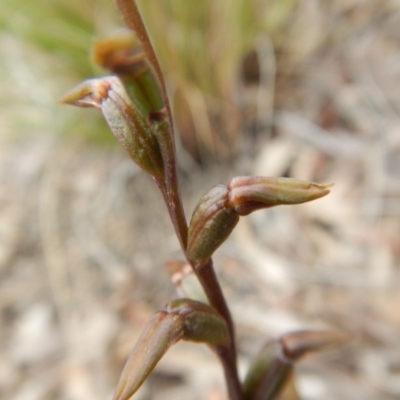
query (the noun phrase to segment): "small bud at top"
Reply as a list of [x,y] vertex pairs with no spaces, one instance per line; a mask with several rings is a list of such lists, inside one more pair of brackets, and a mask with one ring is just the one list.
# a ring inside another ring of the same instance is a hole
[[165,106],[161,86],[141,42],[134,31],[123,27],[107,38],[96,43],[93,50],[93,58],[96,63],[108,69],[119,77],[123,84],[130,99],[145,119],[154,113],[160,112]]

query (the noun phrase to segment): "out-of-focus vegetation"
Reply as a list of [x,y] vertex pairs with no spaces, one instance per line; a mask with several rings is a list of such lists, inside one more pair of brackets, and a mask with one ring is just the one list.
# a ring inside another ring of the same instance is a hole
[[[333,48],[356,33],[361,32],[371,23],[371,17],[377,19],[395,6],[385,1],[385,7],[373,2],[367,4],[361,1],[328,1],[321,3],[293,0],[203,0],[195,3],[187,0],[138,1],[153,40],[168,82],[171,99],[175,112],[177,130],[184,146],[197,161],[220,160],[231,155],[246,133],[251,133],[271,124],[272,109],[282,108],[297,109],[304,101],[304,91],[297,85],[311,67],[318,70],[317,57],[328,48]],[[80,80],[104,73],[93,65],[90,58],[90,48],[94,41],[122,24],[111,0],[65,1],[50,1],[3,0],[0,18],[2,63],[0,70],[3,85],[0,101],[7,110],[9,131],[31,131],[33,126],[39,131],[61,132],[113,143],[107,130],[95,111],[81,124],[75,111],[61,111],[55,100],[65,89]],[[25,124],[20,121],[21,108],[25,111]]]
[[[268,40],[276,47],[284,46],[284,39],[298,7],[297,0],[240,0],[222,1],[204,0],[195,3],[184,0],[144,1],[139,2],[169,84],[178,127],[186,147],[197,160],[217,150],[219,156],[230,153],[237,134],[241,129],[237,92],[243,64],[247,80],[257,80],[259,75],[256,48],[259,37],[269,35]],[[40,85],[49,86],[48,100],[52,99],[71,83],[103,72],[95,69],[90,59],[90,48],[93,41],[121,24],[111,1],[55,1],[46,0],[38,2],[3,0],[0,21],[2,32],[4,58],[8,60],[3,67],[11,84],[21,87],[13,102],[24,101],[24,92],[31,92],[31,98],[37,102],[46,90],[39,90],[39,84],[32,88],[28,79],[13,74],[17,63],[23,75],[31,74],[40,78]],[[85,118],[86,127],[79,126],[70,112],[69,118],[62,130],[91,136],[100,140],[108,135],[96,118]]]

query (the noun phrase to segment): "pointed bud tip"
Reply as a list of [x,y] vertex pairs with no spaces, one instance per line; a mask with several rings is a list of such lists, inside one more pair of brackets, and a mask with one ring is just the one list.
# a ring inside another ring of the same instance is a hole
[[331,191],[328,188],[332,185],[319,184],[291,178],[280,177],[282,178],[255,176],[244,176],[242,177],[236,177],[231,180],[228,185],[229,191],[229,207],[233,209],[237,214],[242,216],[247,215],[259,209],[268,208],[280,205],[290,205],[299,204],[315,200],[325,196]]
[[316,199],[321,198],[329,194],[330,192],[330,188],[334,185],[333,183],[329,184],[324,184],[310,183],[310,184],[309,188],[312,199]]
[[62,104],[72,105],[80,107],[91,107],[100,108],[102,101],[107,98],[109,90],[113,80],[116,78],[112,77],[104,77],[106,78],[90,79],[82,82],[73,88],[61,97],[58,101]]
[[331,331],[297,331],[283,335],[280,339],[285,354],[289,360],[296,361],[311,353],[317,352],[338,346],[343,344],[351,339],[350,335],[341,332]]

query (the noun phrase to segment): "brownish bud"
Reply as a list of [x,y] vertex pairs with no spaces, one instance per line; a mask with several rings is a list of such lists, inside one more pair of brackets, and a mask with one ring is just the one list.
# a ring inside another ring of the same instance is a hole
[[195,208],[189,225],[188,236],[187,255],[190,261],[196,264],[204,263],[210,258],[215,251],[226,239],[230,234],[238,222],[239,216],[228,206],[229,194],[228,189],[222,185],[218,185],[213,188],[204,196],[200,200]]
[[204,343],[209,345],[226,347],[230,345],[230,335],[226,322],[215,309],[203,303],[189,299],[176,299],[167,305],[166,309],[155,314],[135,345],[126,363],[119,380],[113,400],[129,400],[140,387],[162,357],[171,346],[180,340],[184,340]]
[[253,361],[247,375],[243,386],[244,396],[246,400],[270,400],[277,399],[282,392],[292,376],[294,366],[291,360],[287,359],[283,352],[282,345],[277,341],[270,341],[265,346]]
[[166,118],[166,114],[164,108],[164,103],[161,86],[141,42],[133,30],[126,28],[122,28],[115,32],[107,38],[97,42],[93,50],[93,58],[96,63],[108,69],[120,78],[130,98],[135,106],[145,118],[156,119],[161,117]]
[[229,205],[238,215],[247,215],[256,210],[281,205],[298,204],[314,200],[324,196],[329,193],[328,185],[323,185],[290,178],[280,178],[253,176],[244,176],[242,177],[236,177],[231,180],[228,186],[229,192]]
[[117,82],[118,78],[110,76],[109,77],[89,79],[82,82],[68,92],[60,98],[60,102],[64,104],[73,105],[79,107],[93,107],[101,109],[102,102],[108,97],[108,93],[111,87],[112,83]]
[[[252,363],[244,383],[244,392],[246,400],[270,400],[277,399],[290,381],[294,370],[295,363],[308,354],[326,349],[344,342],[348,338],[344,335],[339,333],[332,332],[295,331],[284,335],[278,340],[268,342],[257,356]],[[290,389],[295,393],[295,388]]]
[[230,334],[226,322],[216,310],[208,305],[191,299],[178,299],[171,302],[166,310],[171,313],[178,314],[184,318],[183,340],[204,343],[215,346],[228,346],[230,343]]
[[183,334],[183,318],[177,314],[173,314],[162,311],[155,314],[145,330],[134,347],[126,363],[121,375],[114,395],[112,400],[129,400],[140,387],[162,357],[170,347],[182,338]]
[[111,76],[95,79],[91,79],[82,83],[62,97],[60,101],[63,103],[83,107],[95,107],[101,110],[111,130],[114,135],[136,164],[157,179],[162,179],[164,175],[163,162],[157,139],[152,130],[143,117],[135,108],[117,77]]

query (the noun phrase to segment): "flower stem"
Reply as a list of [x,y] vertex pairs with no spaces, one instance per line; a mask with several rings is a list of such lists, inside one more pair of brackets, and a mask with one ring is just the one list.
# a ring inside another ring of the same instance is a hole
[[242,394],[242,390],[238,375],[236,361],[236,351],[234,327],[231,315],[216,275],[213,266],[212,259],[209,259],[207,263],[195,265],[194,270],[211,304],[224,318],[227,323],[231,339],[231,345],[227,348],[217,348],[216,350],[224,369],[229,395],[231,400],[240,400],[243,398]]

